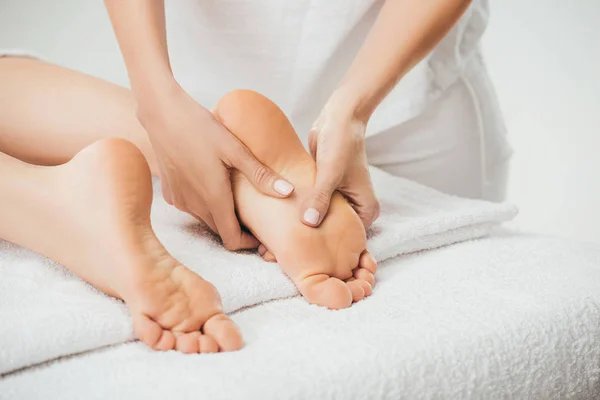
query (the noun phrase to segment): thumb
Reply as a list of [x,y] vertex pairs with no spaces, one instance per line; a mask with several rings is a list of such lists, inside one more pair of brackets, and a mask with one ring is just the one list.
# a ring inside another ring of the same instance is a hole
[[247,148],[242,145],[242,151],[238,152],[239,157],[231,162],[232,166],[240,171],[253,185],[257,189],[261,192],[269,196],[282,198],[290,196],[294,189],[293,185],[256,159]]
[[302,222],[309,226],[315,227],[319,226],[327,214],[333,193],[337,188],[340,179],[337,178],[334,174],[328,173],[320,173],[317,171],[316,183],[306,199],[303,203],[302,212]]

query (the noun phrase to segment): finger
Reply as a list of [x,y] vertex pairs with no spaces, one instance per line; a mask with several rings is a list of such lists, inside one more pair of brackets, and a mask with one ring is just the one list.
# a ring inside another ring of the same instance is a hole
[[[217,233],[216,225],[215,224],[213,219],[211,215],[207,213],[203,213],[202,216],[190,210],[185,211],[199,221],[203,222],[212,232]],[[203,208],[201,207],[196,205],[196,206],[190,208],[193,210],[199,210]],[[193,204],[197,204],[199,203],[195,203]]]
[[355,177],[355,185],[350,187],[343,188],[342,192],[352,203],[353,208],[357,213],[363,223],[365,229],[372,225],[372,223],[380,216],[380,204],[376,196],[371,182],[371,178],[368,170],[366,168],[354,175]]
[[254,249],[258,247],[260,243],[255,237],[241,229],[239,222],[235,214],[233,198],[230,186],[226,186],[221,195],[217,196],[217,200],[213,201],[210,209],[212,217],[216,226],[216,230],[223,242],[225,248],[232,251],[243,249]]
[[329,171],[335,171],[335,168],[331,168],[327,169],[323,168],[322,171],[317,170],[317,174],[316,183],[308,196],[303,203],[301,219],[305,225],[314,227],[319,226],[325,217],[328,211],[332,195],[338,185],[340,179]]
[[365,229],[371,226],[375,220],[379,217],[380,213],[380,204],[378,200],[375,196],[371,189],[364,191],[368,194],[363,194],[355,196],[351,199],[354,201],[354,208],[363,223]]
[[235,146],[239,149],[235,151],[235,157],[229,159],[231,166],[238,170],[261,192],[272,197],[284,198],[290,196],[294,190],[294,186],[289,182],[280,176],[271,169],[257,160],[247,147],[237,140]]
[[187,204],[178,184],[176,176],[170,177],[165,173],[161,172],[160,179],[161,185],[161,189],[163,193],[163,197],[168,204],[173,206],[179,210],[184,212],[188,212],[187,208]]
[[309,149],[310,153],[314,160],[316,160],[317,156],[317,148],[318,132],[318,128],[314,127],[310,130],[308,138]]
[[201,217],[192,213],[192,217],[193,216],[200,221],[204,222],[207,227],[214,233],[218,233],[216,225],[213,218],[211,214],[205,214]]
[[318,144],[319,136],[323,128],[326,118],[322,112],[315,121],[309,132],[308,139],[309,151],[314,160],[317,160]]
[[217,228],[217,227],[212,216],[213,215],[207,214],[206,216],[201,219],[200,220],[204,222],[209,228],[212,232],[217,233],[218,233]]

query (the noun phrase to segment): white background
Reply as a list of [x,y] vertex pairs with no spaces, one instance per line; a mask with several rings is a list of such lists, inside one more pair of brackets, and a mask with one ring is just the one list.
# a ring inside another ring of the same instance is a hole
[[[509,200],[517,204],[522,211],[513,226],[528,230],[600,242],[600,0],[498,0],[492,3],[491,23],[483,42],[483,47],[507,122],[510,138],[515,150],[509,187]],[[35,51],[49,60],[127,86],[127,76],[102,2],[98,0],[0,0],[0,48],[21,48]]]

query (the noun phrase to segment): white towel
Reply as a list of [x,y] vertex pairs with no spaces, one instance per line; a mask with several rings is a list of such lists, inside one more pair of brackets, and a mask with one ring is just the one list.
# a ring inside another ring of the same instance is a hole
[[[0,374],[62,356],[134,339],[127,310],[123,303],[102,294],[54,263],[31,252],[0,241]],[[371,169],[374,185],[382,206],[381,216],[371,229],[368,246],[377,260],[381,261],[398,255],[441,246],[483,236],[495,225],[512,218],[517,213],[514,206],[452,197],[404,179],[391,176],[377,169]],[[295,287],[275,264],[265,262],[255,254],[226,252],[217,241],[188,216],[165,204],[156,188],[152,212],[153,226],[164,245],[176,258],[214,284],[221,294],[225,311],[229,312],[268,300],[298,295]]]
[[309,305],[300,298],[278,300],[242,310],[232,316],[245,334],[245,347],[241,351],[211,355],[183,355],[176,352],[155,353],[138,342],[115,346],[75,356],[10,375],[0,381],[0,399],[123,400],[273,399],[282,400],[324,399],[364,400],[475,399],[600,399],[600,246],[535,235],[507,233],[429,251],[394,258],[381,264],[374,295],[347,310],[333,311]]

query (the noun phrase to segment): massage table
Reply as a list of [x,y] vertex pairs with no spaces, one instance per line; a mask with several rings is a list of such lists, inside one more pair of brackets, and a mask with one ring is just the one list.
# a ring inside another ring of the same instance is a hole
[[[252,305],[245,306],[221,283],[225,305],[244,334],[244,349],[230,353],[186,355],[175,352],[154,352],[133,339],[125,307],[119,301],[105,298],[54,265],[44,280],[62,279],[60,289],[66,303],[47,301],[47,319],[28,320],[27,308],[12,304],[22,312],[14,315],[1,306],[0,363],[18,360],[0,377],[0,399],[341,399],[600,399],[600,245],[491,227],[485,237],[481,232],[442,244],[438,238],[413,239],[411,251],[400,251],[394,256],[390,246],[374,242],[380,263],[373,295],[348,309],[335,311],[308,304],[283,277],[257,272],[258,280],[264,279],[264,289],[253,294]],[[18,351],[6,343],[21,343],[12,337],[20,333],[28,337],[27,346]],[[66,348],[72,344],[68,351],[35,358],[49,348]],[[245,254],[245,260],[255,259],[258,270],[267,268],[258,256]],[[435,214],[433,199],[423,209],[429,215]],[[60,330],[62,325],[76,325],[68,335]],[[469,202],[468,207],[481,215],[486,213]],[[8,268],[0,264],[0,280]],[[12,261],[27,259],[21,252]],[[446,229],[456,235],[456,227]]]

